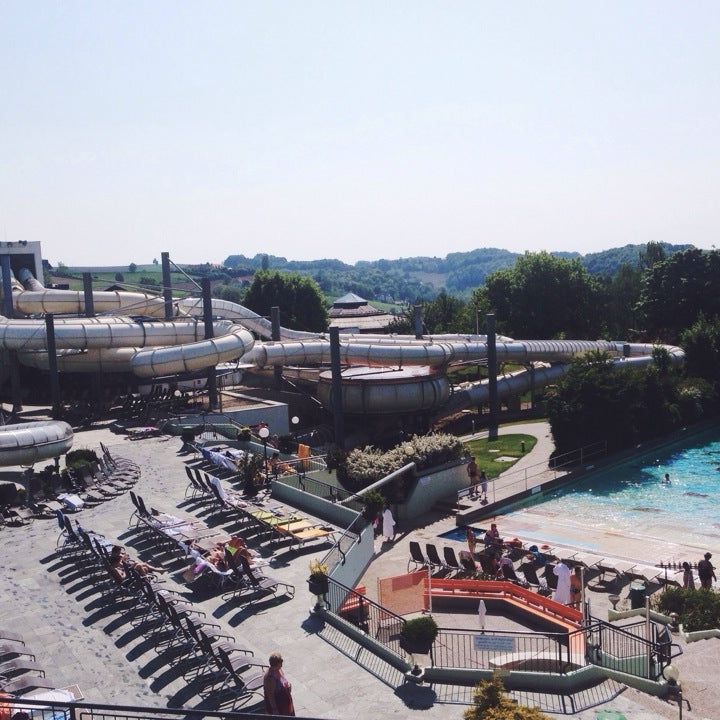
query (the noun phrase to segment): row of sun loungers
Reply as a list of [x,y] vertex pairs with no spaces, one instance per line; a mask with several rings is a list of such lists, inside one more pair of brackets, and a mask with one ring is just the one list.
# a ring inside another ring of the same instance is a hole
[[46,677],[44,669],[36,661],[36,657],[26,645],[24,638],[20,635],[8,629],[0,629],[0,693],[16,696],[23,696],[36,690],[56,689],[58,685]]
[[0,504],[0,524],[17,525],[30,524],[35,518],[54,518],[57,512],[75,512],[82,509],[85,505],[94,506],[123,494],[136,483],[142,473],[139,466],[126,459],[113,456],[101,442],[100,459],[79,471],[68,471],[70,486],[41,493],[33,481],[40,477],[30,478],[32,499],[20,505]]
[[640,578],[649,583],[677,582],[671,578],[666,580],[663,568],[619,559],[607,558],[599,555],[563,548],[549,549],[543,553],[546,559],[545,563],[539,564],[528,553],[528,548],[515,545],[506,546],[508,557],[512,557],[512,553],[520,553],[513,564],[505,563],[498,568],[486,551],[480,552],[473,557],[468,550],[462,550],[457,557],[454,548],[445,546],[442,558],[434,544],[427,543],[424,554],[418,542],[412,541],[410,545],[410,557],[407,569],[429,568],[433,572],[455,573],[459,577],[474,577],[481,573],[486,576],[495,577],[499,575],[504,579],[537,589],[543,593],[556,588],[557,579],[553,572],[556,561],[562,561],[571,566],[580,565],[589,570],[598,570],[601,574],[612,572],[618,579],[623,577]]
[[185,469],[189,482],[185,496],[207,502],[214,502],[222,511],[231,513],[255,527],[256,531],[267,534],[271,543],[289,541],[291,547],[303,547],[307,542],[320,541],[334,542],[336,531],[334,527],[308,519],[294,512],[287,513],[282,507],[257,504],[257,498],[249,498],[242,493],[228,488],[227,479],[186,465]]
[[209,528],[199,521],[194,521],[147,509],[142,497],[133,493],[131,497],[137,510],[132,515],[137,519],[136,526],[143,526],[163,542],[173,547],[185,557],[202,563],[203,573],[209,575],[222,590],[228,584],[232,586],[231,595],[238,600],[252,602],[260,596],[283,594],[293,597],[295,590],[293,585],[265,575],[260,569],[258,565],[252,566],[243,558],[226,552],[227,570],[221,570],[212,563],[204,559],[204,553],[214,548],[217,543],[226,543],[232,538],[226,533]]
[[222,632],[219,625],[208,620],[206,614],[198,609],[182,594],[169,589],[164,582],[150,575],[142,576],[131,568],[127,569],[127,578],[119,581],[110,571],[109,549],[114,544],[102,536],[76,528],[69,521],[65,541],[58,544],[61,553],[71,557],[76,566],[93,582],[94,590],[121,614],[128,614],[131,623],[152,644],[156,654],[166,654],[172,664],[179,665],[186,680],[198,685],[200,695],[207,696],[228,690],[247,707],[261,701],[263,677],[266,667],[254,661],[252,652],[236,643],[234,638]]

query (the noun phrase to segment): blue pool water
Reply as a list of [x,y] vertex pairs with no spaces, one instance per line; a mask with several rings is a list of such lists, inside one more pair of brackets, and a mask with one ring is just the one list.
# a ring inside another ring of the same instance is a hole
[[[466,538],[466,528],[469,526],[460,526],[437,536],[440,538],[462,542],[465,542]],[[486,529],[471,526],[472,529],[478,541],[482,541],[485,535]]]
[[[543,513],[577,524],[617,531],[621,533],[645,533],[658,537],[682,537],[683,530],[715,538],[720,538],[720,428],[694,437],[683,445],[677,444],[656,450],[651,454],[625,462],[540,497]],[[665,472],[670,475],[670,484],[663,483]]]

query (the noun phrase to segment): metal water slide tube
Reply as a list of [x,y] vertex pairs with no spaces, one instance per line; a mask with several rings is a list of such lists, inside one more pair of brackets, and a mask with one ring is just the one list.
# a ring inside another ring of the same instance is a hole
[[40,291],[45,290],[44,285],[32,275],[31,271],[27,268],[21,268],[17,275],[25,290],[36,291]]
[[[16,312],[28,315],[52,313],[57,314],[74,314],[81,315],[85,313],[85,300],[83,291],[44,289],[42,290],[23,290],[13,294],[13,304]],[[107,313],[164,318],[164,303],[163,298],[143,293],[111,291],[93,291],[94,309],[96,313]]]
[[[147,342],[142,342],[143,338],[129,333],[120,338],[118,333],[111,336],[107,330],[117,330],[118,326],[111,324],[95,326],[84,326],[99,330],[92,338],[92,342],[85,342],[82,336],[63,337],[56,333],[58,348],[63,348],[58,353],[58,369],[62,372],[131,372],[142,378],[159,377],[196,371],[239,358],[253,347],[254,339],[251,333],[243,327],[224,321],[215,324],[219,332],[217,336],[208,340],[202,339],[204,333],[202,323],[150,323],[143,329],[152,331],[146,336]],[[38,344],[38,351],[21,351],[20,356],[22,364],[43,369],[49,369],[48,353],[43,350],[40,329],[34,329],[33,341]],[[103,333],[107,333],[104,347],[102,343]],[[0,325],[0,344],[4,342]],[[159,324],[156,333],[150,329]]]
[[[567,362],[554,365],[535,365],[532,370],[523,370],[498,377],[497,397],[504,399],[525,393],[533,388],[538,389],[557,382],[569,369]],[[614,345],[619,345],[629,350],[629,357],[616,357],[610,361],[614,369],[627,369],[647,366],[654,362],[652,354],[655,349],[660,347],[666,350],[673,365],[680,365],[684,360],[684,350],[675,346],[662,346],[643,344],[610,343]],[[487,403],[489,399],[489,388],[487,379],[463,388],[456,388],[448,403],[443,407],[443,412],[448,414],[457,410]]]
[[31,465],[39,461],[55,458],[66,452],[71,448],[73,440],[73,431],[70,425],[61,421],[39,421],[0,426],[0,466],[23,465]]

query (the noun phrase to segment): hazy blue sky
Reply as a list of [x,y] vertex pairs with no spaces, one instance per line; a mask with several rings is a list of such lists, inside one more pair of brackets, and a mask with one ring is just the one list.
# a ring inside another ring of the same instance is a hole
[[491,246],[514,250],[569,249],[585,252],[626,244],[660,240],[708,247],[717,242],[720,213],[720,2],[681,2],[387,2],[201,2],[41,2],[0,0],[0,239],[42,240],[46,258],[71,264],[146,263],[167,249],[177,261],[223,260],[228,254],[265,252],[295,258],[337,257],[348,260],[434,255]]

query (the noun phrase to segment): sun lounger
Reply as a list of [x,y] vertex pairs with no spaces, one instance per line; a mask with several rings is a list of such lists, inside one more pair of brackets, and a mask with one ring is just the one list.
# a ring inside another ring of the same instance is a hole
[[431,564],[425,557],[418,542],[416,541],[410,541],[409,546],[410,556],[407,569],[409,573],[411,563],[415,565],[415,570],[419,567],[427,567]]
[[292,544],[295,545],[301,546],[308,542],[316,540],[334,540],[335,528],[329,527],[316,527],[310,528],[296,532],[291,531],[287,534],[292,538]]
[[444,546],[443,549],[443,553],[445,561],[445,565],[449,568],[454,569],[460,571],[463,569],[460,565],[458,560],[452,547]]

